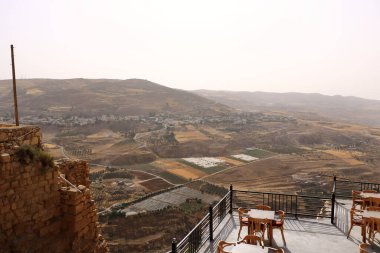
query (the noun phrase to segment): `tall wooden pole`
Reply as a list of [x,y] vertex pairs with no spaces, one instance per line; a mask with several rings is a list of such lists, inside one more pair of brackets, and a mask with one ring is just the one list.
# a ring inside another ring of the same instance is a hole
[[14,103],[15,117],[16,126],[19,126],[19,120],[18,109],[17,98],[16,81],[15,71],[14,54],[13,45],[11,45],[11,50],[12,68],[13,86]]

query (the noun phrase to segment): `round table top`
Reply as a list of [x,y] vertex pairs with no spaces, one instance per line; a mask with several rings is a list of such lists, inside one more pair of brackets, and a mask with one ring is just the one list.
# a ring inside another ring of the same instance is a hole
[[264,249],[260,246],[253,245],[247,244],[238,244],[231,249],[231,253],[268,253],[268,248],[264,248]]

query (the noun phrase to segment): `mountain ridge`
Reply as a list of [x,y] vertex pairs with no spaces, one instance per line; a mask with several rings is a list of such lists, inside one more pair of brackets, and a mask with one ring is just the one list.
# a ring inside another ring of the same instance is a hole
[[[90,79],[76,78],[74,79],[25,79],[17,80],[17,86],[19,106],[22,115],[55,113],[58,114],[75,115],[86,114],[92,116],[102,114],[127,115],[143,115],[159,113],[163,112],[176,114],[180,113],[185,114],[212,114],[232,111],[233,109],[216,102],[186,91],[171,88],[145,80],[139,79],[128,79],[124,80],[116,79]],[[0,111],[12,112],[11,106],[13,97],[11,80],[0,80]]]
[[295,92],[283,93],[261,92],[220,91],[204,90],[194,90],[194,93],[219,102],[223,101],[224,104],[237,109],[245,111],[281,111],[292,114],[307,113],[315,113],[324,118],[328,118],[336,120],[373,126],[380,126],[380,100],[373,100],[351,96],[347,96],[336,95],[332,96],[315,93],[301,93]]

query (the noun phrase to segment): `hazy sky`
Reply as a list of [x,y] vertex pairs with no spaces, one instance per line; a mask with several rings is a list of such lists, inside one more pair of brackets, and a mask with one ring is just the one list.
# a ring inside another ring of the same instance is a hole
[[23,0],[0,0],[0,79],[11,79],[10,43],[15,45],[17,78],[116,78],[120,79],[137,78],[147,79],[167,86],[183,89],[202,89],[296,92],[316,92],[331,95],[353,95],[368,98],[380,99],[380,1],[374,0],[343,1],[319,0],[289,1],[285,0],[271,1],[267,0],[227,1],[193,0],[189,1],[139,0],[134,1],[88,0]]

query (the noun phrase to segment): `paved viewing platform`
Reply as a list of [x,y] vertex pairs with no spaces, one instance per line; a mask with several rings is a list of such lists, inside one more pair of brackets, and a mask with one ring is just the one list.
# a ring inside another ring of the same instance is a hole
[[[372,205],[379,194],[380,184],[365,182],[351,181],[334,177],[331,194],[327,193],[319,196],[262,192],[246,190],[235,190],[231,184],[229,192],[217,203],[210,206],[208,214],[179,242],[173,240],[171,253],[216,253],[218,244],[222,240],[233,244],[242,239],[248,234],[248,225],[243,226],[241,232],[241,238],[237,238],[240,227],[238,208],[242,206],[241,213],[250,222],[257,220],[264,219],[270,222],[278,221],[276,226],[273,230],[272,246],[265,232],[264,241],[264,247],[281,248],[288,253],[316,253],[327,252],[358,253],[361,242],[366,239],[361,235],[362,228],[368,230],[366,212],[363,212],[362,223],[356,224],[347,238],[351,220],[350,211],[353,205],[352,190],[358,191],[364,194],[365,190],[374,192],[375,196],[364,200],[359,208],[365,209],[364,203],[370,201],[368,205]],[[380,243],[378,233],[368,252],[371,253],[376,252],[380,253]],[[282,239],[279,221],[283,226],[286,245]],[[225,246],[226,251],[232,248],[237,252],[233,246]],[[369,243],[368,233],[364,233],[367,237],[366,243]],[[356,207],[358,202],[355,197]]]
[[[285,252],[294,253],[314,253],[329,252],[355,253],[359,253],[359,245],[362,239],[360,227],[354,226],[347,240],[347,232],[349,228],[349,217],[347,217],[352,204],[351,200],[337,200],[337,212],[336,221],[340,221],[338,224],[332,224],[329,218],[299,218],[289,217],[285,219],[284,232],[286,244],[284,245],[279,228],[273,230],[273,248],[283,248]],[[220,240],[224,240],[228,242],[236,242],[238,238],[239,226],[239,219],[238,212],[234,211],[232,215],[229,213],[219,225],[214,234],[214,241],[206,243],[200,250],[201,253],[212,253],[217,252],[217,245]],[[380,252],[380,242],[375,240],[375,244],[373,248],[373,252]],[[247,234],[247,227],[243,227],[240,240]],[[266,235],[264,243],[268,247],[269,241]],[[346,223],[341,222],[346,221]]]

